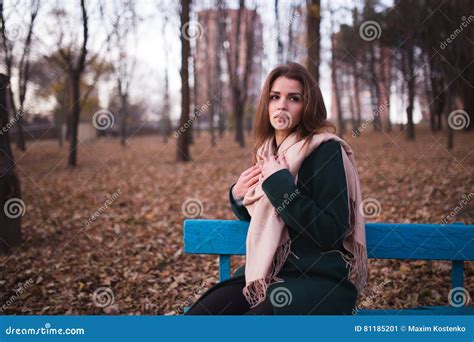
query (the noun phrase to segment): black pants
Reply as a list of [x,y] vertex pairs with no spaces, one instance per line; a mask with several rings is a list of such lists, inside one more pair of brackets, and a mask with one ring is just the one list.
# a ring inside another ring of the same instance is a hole
[[273,307],[268,297],[261,303],[253,308],[252,309],[242,293],[242,291],[245,285],[245,281],[223,285],[211,291],[203,297],[199,298],[195,304],[184,315],[273,315]]

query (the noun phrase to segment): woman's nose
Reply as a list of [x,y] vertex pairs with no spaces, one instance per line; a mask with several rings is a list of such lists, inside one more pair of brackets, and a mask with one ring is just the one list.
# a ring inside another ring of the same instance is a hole
[[280,98],[278,105],[278,109],[281,110],[287,110],[287,108],[286,99],[282,98]]

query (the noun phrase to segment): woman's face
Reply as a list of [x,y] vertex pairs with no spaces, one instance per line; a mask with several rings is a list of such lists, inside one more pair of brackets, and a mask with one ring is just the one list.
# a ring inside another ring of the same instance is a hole
[[270,90],[269,109],[269,116],[270,122],[274,129],[288,133],[301,122],[303,110],[303,86],[299,81],[280,76],[273,83]]

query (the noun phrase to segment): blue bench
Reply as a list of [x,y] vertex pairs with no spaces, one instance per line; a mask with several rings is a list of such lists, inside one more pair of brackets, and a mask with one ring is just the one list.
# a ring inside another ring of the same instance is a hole
[[[457,223],[447,225],[437,224],[407,224],[385,223],[366,223],[366,234],[368,257],[378,259],[421,260],[444,260],[451,261],[451,289],[463,288],[464,282],[464,262],[474,260],[474,226]],[[231,274],[231,265],[230,261],[232,255],[245,255],[245,243],[249,222],[234,220],[189,219],[184,221],[184,252],[191,254],[214,254],[219,255],[220,265],[219,271],[220,281],[228,279]],[[446,299],[450,306],[423,306],[411,309],[363,309],[357,310],[357,314],[370,315],[474,315],[474,308]]]

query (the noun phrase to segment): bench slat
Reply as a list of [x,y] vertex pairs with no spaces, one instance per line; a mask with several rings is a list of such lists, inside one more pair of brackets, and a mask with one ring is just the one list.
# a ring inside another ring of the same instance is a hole
[[[474,226],[453,224],[449,225],[433,224],[405,224],[383,223],[366,223],[366,234],[368,253],[368,258],[414,260],[418,259],[425,260],[474,260]],[[184,249],[185,253],[206,254],[220,254],[245,255],[245,242],[249,222],[233,220],[215,220],[193,219],[184,221]]]

